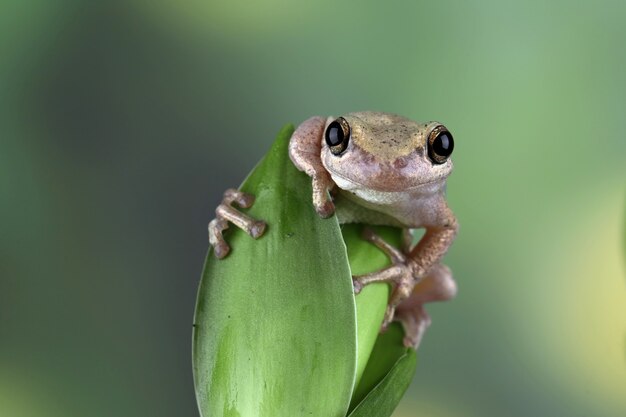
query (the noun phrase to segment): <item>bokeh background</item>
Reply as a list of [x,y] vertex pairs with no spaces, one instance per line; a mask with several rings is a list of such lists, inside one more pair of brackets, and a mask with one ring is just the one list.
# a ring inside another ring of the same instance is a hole
[[197,416],[191,373],[190,343],[195,294],[207,246],[206,225],[225,188],[238,185],[265,152],[283,123],[297,123],[308,117],[368,109],[445,122],[455,136],[455,171],[449,182],[449,201],[460,221],[462,231],[447,258],[457,277],[461,292],[454,302],[428,307],[435,321],[420,349],[417,376],[394,416],[460,417],[491,416],[626,416],[626,295],[623,254],[626,147],[626,3],[622,1],[484,1],[390,2],[188,1],[134,0],[98,2],[15,0],[0,5],[0,415],[8,417],[54,416]]

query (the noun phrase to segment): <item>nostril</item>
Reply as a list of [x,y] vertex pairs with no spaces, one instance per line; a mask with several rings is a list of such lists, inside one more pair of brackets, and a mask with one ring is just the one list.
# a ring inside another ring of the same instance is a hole
[[408,164],[406,157],[400,157],[396,159],[395,159],[393,163],[394,168],[397,169],[401,169],[407,166]]

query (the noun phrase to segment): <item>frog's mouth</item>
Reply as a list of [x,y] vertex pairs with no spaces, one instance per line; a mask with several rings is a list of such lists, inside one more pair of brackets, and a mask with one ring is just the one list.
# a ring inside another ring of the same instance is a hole
[[[387,176],[383,179],[373,177],[370,181],[366,181],[360,178],[350,178],[331,169],[328,169],[332,179],[339,188],[347,191],[370,190],[377,192],[392,193],[398,193],[416,191],[422,189],[426,190],[432,187],[439,189],[445,185],[447,174],[442,175],[439,177],[432,178],[428,181],[418,182],[415,177],[411,178],[398,178],[398,176]],[[427,190],[432,192],[437,190]]]

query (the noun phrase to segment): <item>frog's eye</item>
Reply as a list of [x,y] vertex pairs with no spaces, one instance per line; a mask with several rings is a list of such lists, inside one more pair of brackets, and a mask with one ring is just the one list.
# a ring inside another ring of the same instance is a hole
[[348,123],[344,118],[340,117],[328,125],[325,134],[326,143],[334,155],[339,155],[347,148],[350,135],[350,127]]
[[433,163],[438,164],[444,163],[452,153],[454,146],[453,138],[450,132],[442,125],[438,125],[430,134],[428,140],[428,154]]

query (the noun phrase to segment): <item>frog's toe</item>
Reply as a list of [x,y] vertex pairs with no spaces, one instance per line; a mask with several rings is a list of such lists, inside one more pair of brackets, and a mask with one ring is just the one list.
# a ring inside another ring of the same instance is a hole
[[353,285],[354,293],[355,295],[360,293],[362,290],[364,285],[358,278],[354,277],[353,278]]
[[366,226],[362,228],[361,236],[362,238],[367,241],[374,243],[378,237],[375,233],[370,227]]
[[335,206],[333,202],[329,199],[326,200],[321,202],[317,204],[316,205],[315,209],[318,214],[321,218],[327,218],[331,217],[334,213],[335,211]]
[[222,259],[227,256],[230,251],[230,247],[226,242],[223,237],[223,232],[228,226],[227,222],[220,218],[216,218],[211,221],[208,226],[209,242],[213,249],[215,255],[218,259]]
[[334,213],[335,211],[335,207],[333,202],[331,201],[327,201],[322,207],[319,212],[320,216],[323,218],[327,218],[331,217]]
[[255,196],[251,194],[243,192],[239,190],[231,188],[225,191],[223,198],[223,202],[227,204],[237,203],[238,206],[242,208],[248,208],[252,206],[255,200]]
[[394,319],[395,313],[395,309],[392,305],[388,305],[382,322],[380,331],[382,332],[386,332],[388,330],[389,326]]
[[251,225],[250,230],[250,236],[256,239],[263,235],[266,229],[267,225],[264,221],[256,221]]
[[229,253],[230,252],[230,248],[225,242],[223,243],[214,245],[213,247],[216,258],[221,259],[225,258]]
[[403,345],[408,348],[412,348],[416,350],[419,344],[419,342],[416,342],[413,338],[406,336],[403,339]]

